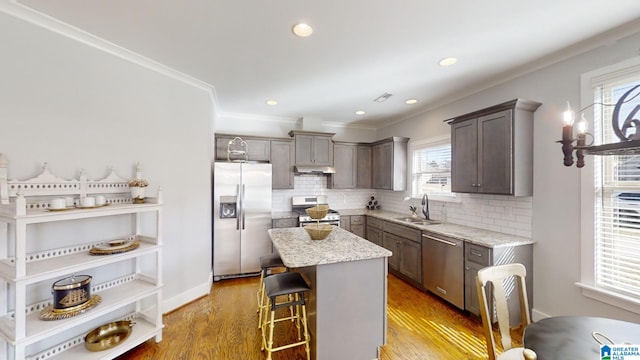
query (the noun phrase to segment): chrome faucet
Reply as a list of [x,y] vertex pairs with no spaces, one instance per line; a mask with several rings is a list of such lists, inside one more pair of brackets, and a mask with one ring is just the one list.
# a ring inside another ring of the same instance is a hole
[[422,201],[422,212],[424,215],[426,220],[430,220],[429,207],[428,200],[429,200],[427,195],[426,192],[423,196]]

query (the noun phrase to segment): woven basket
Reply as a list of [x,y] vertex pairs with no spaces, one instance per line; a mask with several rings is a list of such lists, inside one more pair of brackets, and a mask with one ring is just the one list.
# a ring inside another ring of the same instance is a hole
[[307,232],[312,240],[321,240],[326,238],[333,230],[334,226],[326,224],[313,224],[309,225],[302,226]]
[[329,206],[327,205],[317,205],[317,206],[305,209],[308,215],[313,219],[321,219],[326,216],[329,210]]

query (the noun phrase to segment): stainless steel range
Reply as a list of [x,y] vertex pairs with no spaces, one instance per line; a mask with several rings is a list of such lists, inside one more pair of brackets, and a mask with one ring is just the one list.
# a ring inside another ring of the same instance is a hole
[[[298,213],[299,226],[306,225],[312,223],[316,223],[318,220],[312,218],[306,213],[305,209],[319,205],[328,205],[327,196],[323,195],[317,196],[296,196],[292,197],[292,211]],[[331,209],[323,219],[319,219],[320,223],[340,226],[340,214],[335,210]]]

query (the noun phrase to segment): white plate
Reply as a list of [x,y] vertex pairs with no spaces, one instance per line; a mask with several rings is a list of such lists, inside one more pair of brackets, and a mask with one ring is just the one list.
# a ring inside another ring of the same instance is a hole
[[97,249],[98,250],[105,250],[107,251],[124,249],[131,246],[133,242],[134,241],[125,241],[125,242],[119,245],[111,245],[110,242],[99,244],[93,247]]

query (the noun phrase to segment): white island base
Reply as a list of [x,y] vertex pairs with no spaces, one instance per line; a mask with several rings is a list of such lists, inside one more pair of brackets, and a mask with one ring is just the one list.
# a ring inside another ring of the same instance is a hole
[[307,303],[308,318],[311,335],[311,349],[312,359],[321,360],[372,360],[378,358],[379,347],[385,344],[387,324],[386,310],[387,288],[387,257],[391,255],[389,251],[338,227],[324,240],[310,240],[303,228],[269,229],[272,240],[284,263],[292,271],[300,272],[309,283],[312,290]]

